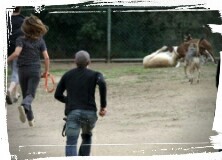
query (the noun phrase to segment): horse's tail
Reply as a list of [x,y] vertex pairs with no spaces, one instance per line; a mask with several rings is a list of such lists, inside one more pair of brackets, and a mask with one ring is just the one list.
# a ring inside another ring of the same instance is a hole
[[202,38],[198,40],[196,44],[197,49],[196,54],[197,57],[200,56],[201,52],[200,54],[200,45],[201,41],[205,38]]
[[[212,52],[212,49],[206,48],[205,51],[206,52],[209,57],[210,55],[211,60],[216,64],[217,63],[214,55]],[[200,39],[198,43],[198,49],[200,49],[200,44],[204,39],[208,44],[210,42],[207,42],[207,40],[203,37],[201,38]],[[204,43],[204,42],[203,41],[203,43]]]

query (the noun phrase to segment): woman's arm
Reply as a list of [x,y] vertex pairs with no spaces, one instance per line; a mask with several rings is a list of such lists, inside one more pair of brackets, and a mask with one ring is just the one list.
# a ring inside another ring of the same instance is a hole
[[49,73],[49,67],[50,61],[49,56],[47,50],[43,51],[42,55],[43,53],[45,67],[45,71],[43,75],[44,76]]

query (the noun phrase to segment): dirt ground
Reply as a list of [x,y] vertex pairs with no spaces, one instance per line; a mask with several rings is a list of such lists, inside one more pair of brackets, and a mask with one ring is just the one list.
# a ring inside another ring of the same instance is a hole
[[[202,66],[201,76],[201,80],[199,84],[190,85],[183,72],[183,67],[173,68],[149,69],[142,74],[126,72],[115,77],[106,79],[108,89],[107,106],[108,112],[106,117],[99,117],[94,133],[93,140],[92,151],[91,155],[96,156],[147,156],[158,155],[181,154],[211,152],[215,152],[210,142],[209,137],[216,134],[212,130],[216,100],[216,92],[215,81],[216,65],[212,64]],[[30,128],[27,123],[23,124],[19,121],[17,108],[21,100],[17,103],[12,105],[6,105],[7,111],[7,118],[10,152],[13,159],[20,159],[18,160],[49,157],[63,157],[66,139],[60,135],[64,122],[62,119],[64,116],[64,105],[53,98],[53,94],[46,93],[43,88],[43,80],[41,83],[38,89],[36,98],[33,103],[33,107],[35,118],[35,127]],[[128,67],[143,67],[140,63],[133,64],[131,63],[113,63],[109,64],[103,63],[92,63],[90,68],[98,70],[105,71],[113,70],[117,68],[124,70]],[[63,64],[52,63],[51,69],[70,69],[74,65],[69,63]],[[97,105],[99,105],[98,89],[97,91]],[[60,77],[57,74],[56,81],[58,82]]]

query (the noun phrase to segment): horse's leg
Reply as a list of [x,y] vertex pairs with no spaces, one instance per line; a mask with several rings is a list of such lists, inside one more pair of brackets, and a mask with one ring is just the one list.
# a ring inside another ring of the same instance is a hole
[[189,79],[190,84],[193,84],[193,74],[190,74]]
[[164,51],[168,48],[167,46],[163,46],[163,47],[156,51],[156,55],[157,54]]
[[185,78],[188,78],[187,70],[188,68],[188,64],[186,63],[184,67]]
[[193,75],[191,73],[189,80],[190,84],[193,84]]
[[200,81],[200,67],[198,65],[197,70],[198,72],[197,83],[201,82]]
[[193,84],[193,78],[194,80],[193,76],[195,68],[193,67],[196,67],[192,64],[190,64],[189,68],[190,66],[189,71],[189,80],[190,84]]

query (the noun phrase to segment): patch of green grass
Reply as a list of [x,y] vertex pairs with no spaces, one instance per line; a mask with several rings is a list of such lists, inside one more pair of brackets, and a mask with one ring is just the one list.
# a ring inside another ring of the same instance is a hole
[[132,75],[139,74],[138,69],[139,71],[138,67],[136,72],[136,69],[132,69],[131,67],[131,69],[125,68],[111,68],[113,69],[108,69],[100,71],[106,76],[104,77],[108,79],[113,78],[115,78],[127,75]]
[[100,72],[102,72],[105,76],[107,79],[114,78],[118,78],[122,76],[134,75],[141,76],[142,76],[142,78],[146,79],[147,77],[147,75],[153,74],[157,74],[161,72],[164,72],[159,69],[144,69],[143,67],[139,66],[127,66],[118,68],[105,69],[101,69]]
[[[176,81],[184,78],[184,74],[183,67],[177,68],[150,68],[144,69],[142,65],[136,64],[125,64],[121,65],[117,64],[118,65],[112,64],[114,65],[110,65],[110,67],[105,66],[104,68],[100,66],[99,68],[95,69],[96,70],[102,73],[103,73],[104,77],[110,82],[119,84],[121,80],[122,81],[127,81],[127,83],[143,83],[144,81],[149,82],[150,82],[157,79],[159,80],[163,79],[172,80]],[[215,76],[216,68],[217,67],[213,64],[207,64],[201,67],[201,76],[202,78]],[[61,76],[70,69],[64,68],[57,68],[55,67],[50,70],[51,73],[56,76]],[[210,71],[215,69],[215,72]],[[129,79],[127,79],[128,77],[129,75]],[[122,78],[122,79],[119,78],[123,77]]]
[[66,69],[54,69],[50,70],[50,73],[56,76],[62,76],[65,72],[69,71]]
[[[145,81],[149,81],[155,79],[161,78],[161,75],[166,74],[169,70],[169,68],[152,68],[144,69],[142,66],[138,65],[125,65],[127,66],[123,66],[117,67],[119,66],[108,68],[104,68],[96,69],[100,72],[103,73],[104,77],[109,80],[114,80],[124,76],[137,76],[137,80],[134,82],[139,83]],[[57,76],[61,76],[67,71],[66,67],[65,69],[53,69],[50,71],[53,75]]]

